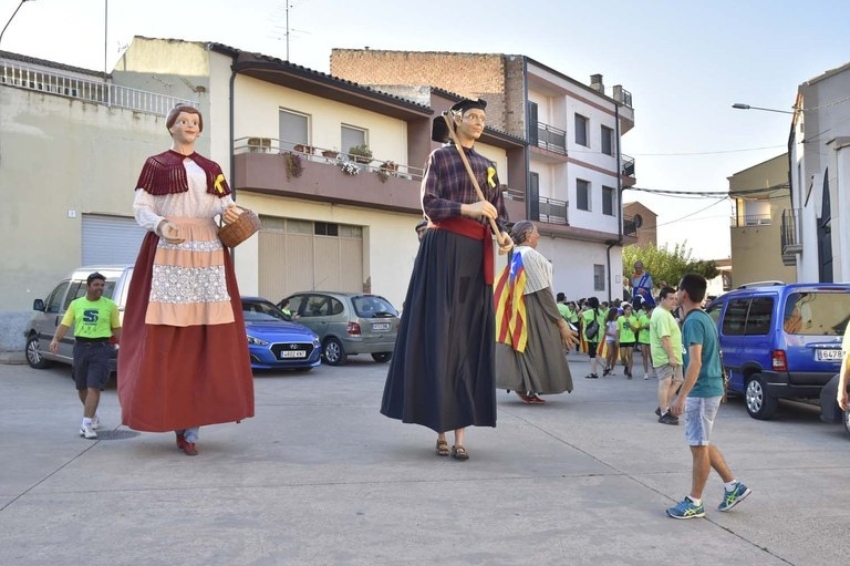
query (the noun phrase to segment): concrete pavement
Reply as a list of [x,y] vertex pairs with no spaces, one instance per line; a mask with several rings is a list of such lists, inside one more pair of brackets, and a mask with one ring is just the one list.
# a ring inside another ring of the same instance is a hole
[[503,391],[498,393],[499,421],[497,429],[470,429],[466,441],[472,460],[463,463],[433,455],[434,433],[388,419],[377,413],[387,366],[354,356],[344,368],[322,367],[308,373],[269,372],[255,376],[257,416],[242,423],[202,428],[197,458],[178,453],[171,434],[138,434],[119,426],[120,412],[114,387],[105,391],[100,409],[106,426],[96,443],[77,436],[81,411],[67,366],[38,371],[25,366],[0,365],[0,563],[4,565],[377,565],[392,564],[523,565],[527,564],[660,565],[672,564],[823,565],[847,560],[850,550],[846,535],[850,519],[848,477],[850,446],[841,426],[820,423],[815,408],[785,403],[777,420],[763,423],[750,418],[739,400],[722,406],[715,437],[735,474],[755,492],[729,514],[715,511],[723,490],[718,476],[712,475],[705,493],[707,518],[684,521],[669,520],[663,512],[686,494],[690,486],[690,455],[680,427],[657,424],[654,414],[656,381],[618,377],[587,381],[587,357],[571,355],[575,392],[549,398],[544,406],[525,405]]

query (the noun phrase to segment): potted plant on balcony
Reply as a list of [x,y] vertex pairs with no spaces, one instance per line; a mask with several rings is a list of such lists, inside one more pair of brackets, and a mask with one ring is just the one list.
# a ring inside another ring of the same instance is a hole
[[301,156],[295,153],[287,152],[283,154],[285,161],[285,165],[287,180],[288,180],[292,177],[300,177],[303,172],[304,168]]
[[382,182],[386,182],[389,176],[395,176],[397,169],[397,165],[392,161],[384,161],[376,172]]
[[303,153],[311,156],[314,152],[314,147],[306,144],[296,144],[293,148],[294,152]]
[[339,153],[336,149],[330,150],[326,150],[328,149],[322,151],[322,156],[329,159],[336,159],[339,154]]
[[360,145],[356,145],[349,148],[348,153],[353,159],[357,163],[367,164],[371,162],[373,155],[371,149],[365,143]]

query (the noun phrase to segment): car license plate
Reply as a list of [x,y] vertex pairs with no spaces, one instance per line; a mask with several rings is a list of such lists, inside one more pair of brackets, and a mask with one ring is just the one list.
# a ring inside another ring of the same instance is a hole
[[841,361],[842,357],[842,350],[838,349],[817,349],[816,352],[816,361]]
[[389,323],[373,323],[372,326],[372,330],[375,331],[383,331],[390,330],[391,324]]
[[281,351],[280,356],[282,359],[289,358],[302,358],[306,357],[306,350],[286,350],[285,351]]

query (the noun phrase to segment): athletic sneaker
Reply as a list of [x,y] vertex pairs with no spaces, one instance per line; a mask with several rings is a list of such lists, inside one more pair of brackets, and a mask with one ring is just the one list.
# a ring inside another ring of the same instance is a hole
[[663,424],[674,425],[679,425],[679,419],[675,416],[666,411],[659,419],[658,422]]
[[599,378],[598,374],[594,373],[588,374],[590,375],[585,376],[585,378],[590,379],[597,379]]
[[724,496],[723,500],[718,507],[719,511],[724,512],[729,510],[736,506],[740,502],[744,500],[752,491],[739,481],[733,490],[729,491],[724,489]]
[[675,519],[685,519],[700,518],[705,516],[704,504],[695,505],[691,499],[686,497],[679,504],[666,510],[667,515]]
[[649,379],[649,375],[648,373],[644,373],[643,378],[644,380],[648,380]]
[[655,411],[655,413],[659,418],[662,414],[660,407],[657,407]]
[[92,418],[91,427],[92,429],[96,431],[100,428],[101,421],[98,415],[96,415]]
[[91,425],[82,425],[80,431],[80,436],[89,439],[97,439],[97,433],[93,429]]

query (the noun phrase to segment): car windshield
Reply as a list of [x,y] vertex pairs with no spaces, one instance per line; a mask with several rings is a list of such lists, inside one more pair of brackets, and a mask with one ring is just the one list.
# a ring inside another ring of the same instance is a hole
[[277,321],[284,321],[288,319],[279,309],[269,302],[251,301],[242,302],[244,317],[246,321],[262,322]]
[[783,326],[786,333],[798,335],[843,335],[847,326],[850,315],[850,294],[846,293],[824,292],[799,292],[790,294],[786,301]]
[[379,296],[368,296],[358,296],[352,297],[352,302],[356,315],[361,318],[390,318],[398,316],[398,314],[394,307],[385,299]]

